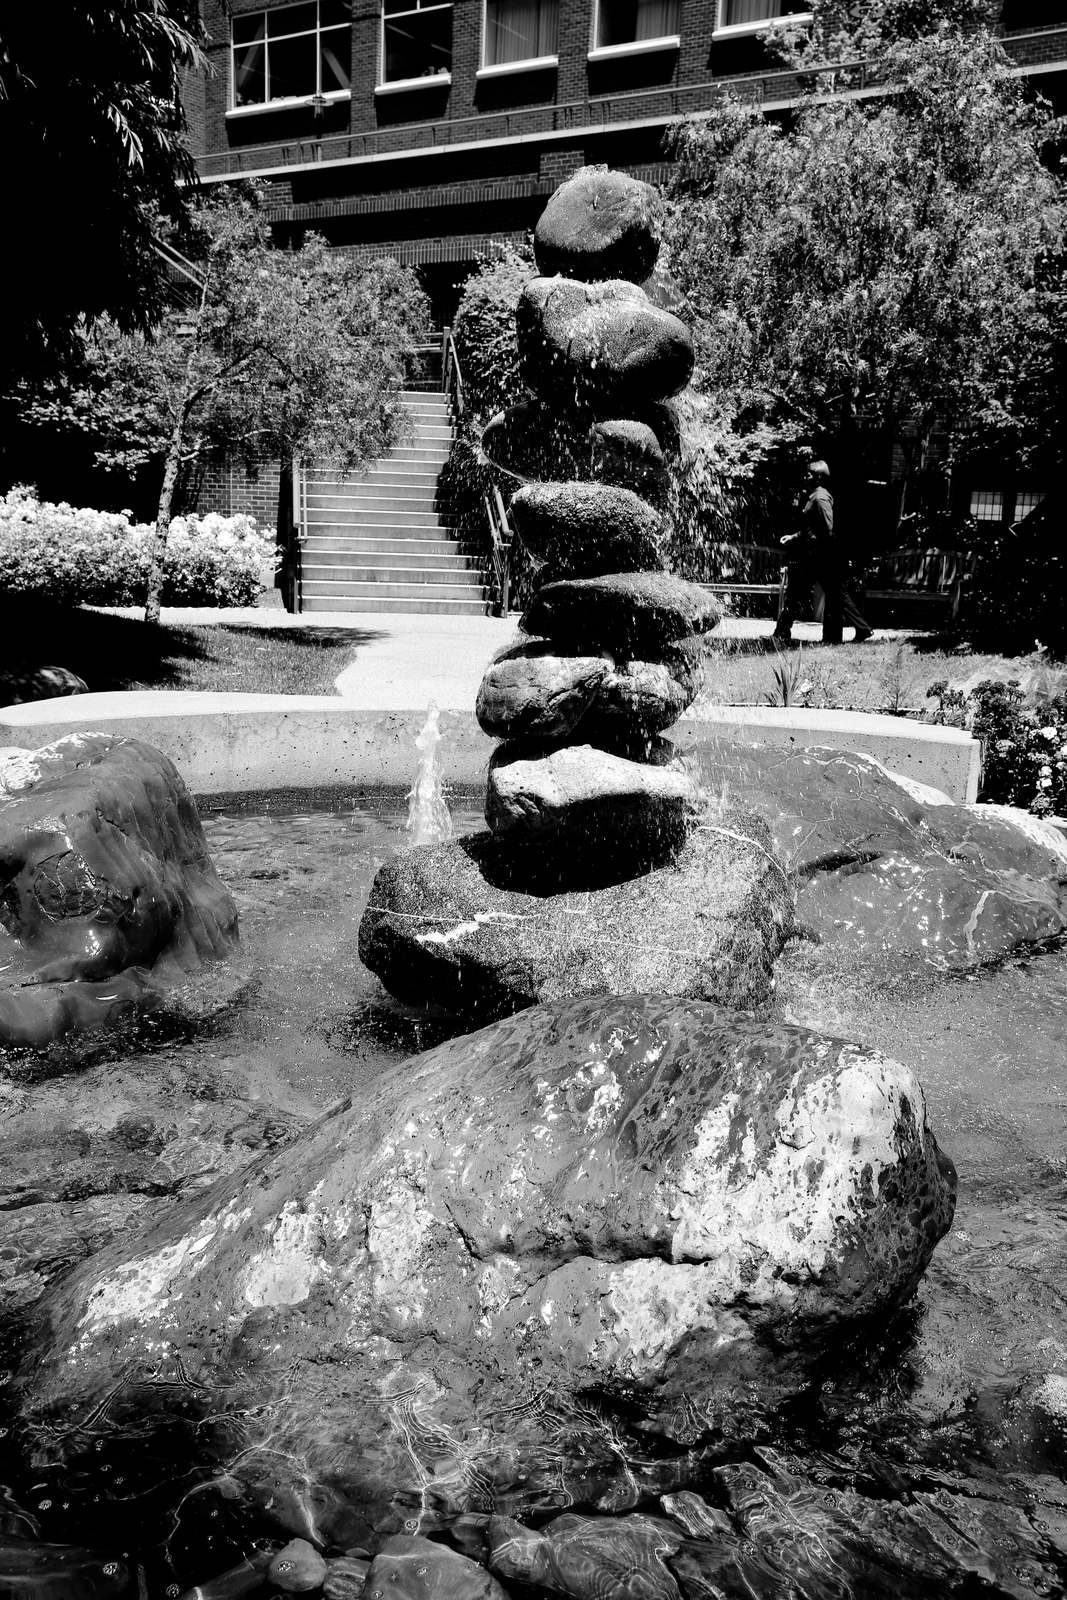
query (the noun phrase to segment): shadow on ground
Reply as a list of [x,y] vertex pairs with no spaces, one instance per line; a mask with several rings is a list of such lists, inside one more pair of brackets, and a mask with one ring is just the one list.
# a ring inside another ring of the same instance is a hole
[[78,608],[63,608],[7,597],[0,605],[0,697],[29,667],[61,666],[79,675],[92,692],[137,689],[179,689],[224,692],[333,693],[333,681],[359,647],[382,637],[381,632],[354,628],[279,627],[237,624],[187,625],[151,625],[139,620]]

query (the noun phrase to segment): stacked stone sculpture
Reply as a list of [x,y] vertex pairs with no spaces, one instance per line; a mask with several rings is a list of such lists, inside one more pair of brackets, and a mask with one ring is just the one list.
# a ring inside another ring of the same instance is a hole
[[490,770],[486,815],[494,834],[550,850],[558,839],[590,869],[595,856],[609,856],[615,870],[638,870],[673,856],[695,815],[695,792],[683,773],[649,763],[652,741],[690,705],[701,686],[701,635],[719,620],[710,594],[665,572],[662,502],[672,424],[663,402],[687,385],[694,355],[686,326],[652,302],[639,285],[653,272],[659,248],[655,193],[648,185],[603,167],[584,168],[554,193],[534,235],[539,276],[526,285],[516,316],[521,372],[537,399],[494,418],[485,435],[486,452],[502,469],[528,479],[511,500],[514,525],[536,573],[536,588],[523,619],[520,640],[489,666],[475,708],[484,731],[503,740]]
[[535,572],[535,586],[516,641],[501,651],[486,670],[475,707],[482,729],[502,741],[490,761],[486,815],[491,832],[409,852],[379,871],[360,930],[360,957],[400,999],[442,1004],[475,1024],[571,994],[657,992],[751,1008],[768,996],[774,960],[792,923],[792,888],[770,850],[765,825],[752,816],[702,818],[696,788],[660,737],[700,692],[704,635],[720,616],[709,593],[666,572],[663,508],[676,429],[668,400],[689,382],[694,353],[686,326],[643,290],[659,252],[657,198],[650,186],[603,167],[588,167],[571,177],[551,198],[534,235],[539,275],[526,285],[516,314],[521,371],[534,397],[491,419],[482,440],[489,459],[521,483],[510,502],[515,528]]

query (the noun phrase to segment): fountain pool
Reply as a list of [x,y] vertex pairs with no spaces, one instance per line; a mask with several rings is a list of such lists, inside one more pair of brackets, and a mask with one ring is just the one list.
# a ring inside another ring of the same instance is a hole
[[[813,972],[800,944],[781,958],[775,1008],[788,1019],[863,1040],[913,1065],[925,1087],[931,1124],[960,1171],[959,1211],[913,1303],[889,1326],[840,1354],[805,1395],[776,1415],[755,1414],[749,1437],[666,1455],[616,1415],[612,1421],[633,1489],[607,1495],[595,1481],[577,1511],[663,1514],[661,1493],[683,1545],[670,1559],[686,1596],[823,1596],[1058,1595],[1067,1589],[1067,951],[1062,946],[960,979],[921,972],[861,991],[844,958],[839,973]],[[448,1036],[448,1019],[395,1006],[356,959],[357,930],[376,869],[407,842],[404,803],[282,800],[253,810],[221,802],[203,813],[209,851],[241,909],[243,949],[201,1011],[161,1012],[132,1034],[12,1060],[6,1091],[16,1127],[31,1094],[55,1130],[83,1121],[82,1161],[113,1117],[152,1126],[162,1162],[184,1107],[203,1108],[199,1158],[189,1129],[176,1192],[187,1192],[273,1139],[288,1137],[342,1093],[372,1094],[381,1067]],[[124,1461],[108,1448],[98,1471],[63,1483],[27,1476],[18,1448],[0,1463],[11,1506],[0,1500],[0,1533],[124,1552],[146,1595],[176,1594],[234,1566],[269,1531],[195,1474],[189,1479],[140,1457],[134,1437]],[[130,1220],[162,1201],[145,1185],[127,1197]],[[456,805],[456,829],[479,826],[474,797]],[[447,1519],[418,1520],[414,1524],[447,1539]],[[0,1552],[0,1595],[24,1592],[5,1573]],[[65,1600],[75,1591],[54,1586],[33,1591]],[[24,1195],[18,1213],[26,1220],[36,1208]]]

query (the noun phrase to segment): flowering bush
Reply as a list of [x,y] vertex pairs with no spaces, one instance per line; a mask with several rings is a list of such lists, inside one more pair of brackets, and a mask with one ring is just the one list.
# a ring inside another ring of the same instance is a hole
[[1067,815],[1067,683],[1047,682],[1039,687],[1012,677],[1004,682],[986,678],[971,689],[951,688],[944,679],[930,686],[928,696],[938,699],[938,708],[930,715],[933,721],[968,728],[982,743],[983,767],[979,799],[1026,808],[1035,815]]
[[[17,487],[0,499],[0,591],[66,604],[144,605],[147,590],[152,526],[132,522],[127,512],[108,513],[39,501],[31,488]],[[257,530],[254,517],[240,515],[227,517],[211,514],[176,518],[172,521],[164,563],[163,604],[226,606],[252,605],[261,589],[260,568],[272,556],[273,541]]]

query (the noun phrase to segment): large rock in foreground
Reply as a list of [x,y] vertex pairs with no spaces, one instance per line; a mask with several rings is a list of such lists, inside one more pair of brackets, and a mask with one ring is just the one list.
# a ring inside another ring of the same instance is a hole
[[237,939],[237,908],[211,865],[194,803],[172,762],[148,744],[105,734],[70,735],[37,752],[7,752],[0,769],[0,854],[4,879],[0,917],[0,1041],[41,1046],[74,1029],[99,1026],[120,1009],[144,997],[152,984],[177,981],[230,950]]
[[767,847],[765,832],[755,818],[732,816],[714,831],[699,830],[690,836],[674,863],[629,880],[591,889],[585,882],[583,857],[570,855],[554,873],[550,856],[538,894],[526,892],[537,866],[509,842],[481,834],[410,852],[385,865],[376,876],[360,929],[359,956],[394,995],[409,1002],[438,1004],[478,1024],[544,1000],[560,1000],[570,995],[648,992],[696,997],[743,1009],[759,1006],[771,992],[773,963],[792,927],[793,887]]
[[[632,1506],[643,1491],[620,1447],[621,1422],[588,1402],[618,1400],[662,1434],[690,1443],[710,1429],[750,1426],[753,1408],[795,1391],[826,1351],[907,1299],[952,1219],[955,1175],[927,1129],[922,1091],[909,1068],[854,1044],[662,997],[634,996],[542,1006],[397,1065],[294,1142],[173,1213],[131,1248],[112,1248],[75,1272],[42,1301],[32,1363],[22,1381],[21,1411],[37,1442],[34,1475],[44,1496],[61,1486],[71,1522],[100,1516],[95,1468],[134,1429],[137,1467],[118,1509],[127,1520],[166,1482],[175,1499],[217,1462],[222,1496],[257,1503],[272,1522],[341,1547],[408,1527],[488,1508],[519,1516],[566,1504]],[[660,1486],[685,1467],[661,1460]]]

